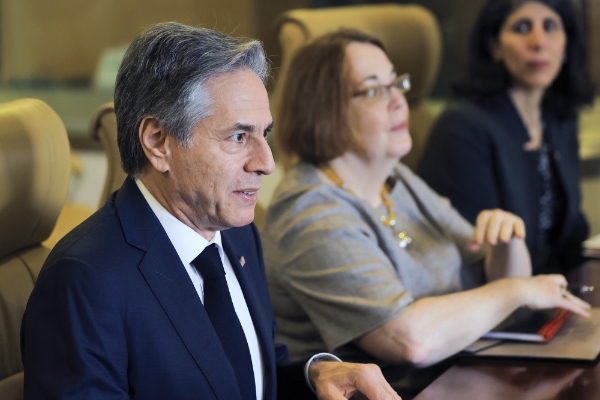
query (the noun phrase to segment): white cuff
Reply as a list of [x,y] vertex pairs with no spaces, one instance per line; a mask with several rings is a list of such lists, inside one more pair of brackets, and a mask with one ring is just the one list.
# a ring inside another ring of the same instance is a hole
[[316,391],[309,379],[308,371],[310,366],[314,363],[322,361],[333,361],[342,362],[342,360],[334,355],[329,353],[319,353],[314,355],[306,362],[304,370],[305,379],[308,385],[316,395]]

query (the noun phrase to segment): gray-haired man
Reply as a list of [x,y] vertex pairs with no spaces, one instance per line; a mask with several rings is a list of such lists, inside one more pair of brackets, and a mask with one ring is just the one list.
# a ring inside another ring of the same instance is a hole
[[[120,68],[115,93],[119,145],[124,169],[130,176],[104,207],[57,244],[42,270],[25,312],[22,335],[26,398],[147,399],[275,399],[279,380],[280,398],[300,397],[303,385],[289,383],[298,381],[300,367],[285,365],[287,358],[286,348],[273,342],[275,327],[266,286],[259,236],[252,222],[261,177],[274,171],[274,162],[265,138],[272,124],[264,82],[269,71],[261,45],[255,41],[231,38],[209,30],[172,23],[153,26],[131,44]],[[306,370],[322,399],[346,399],[358,391],[376,400],[398,398],[376,367],[334,362],[312,362]]]

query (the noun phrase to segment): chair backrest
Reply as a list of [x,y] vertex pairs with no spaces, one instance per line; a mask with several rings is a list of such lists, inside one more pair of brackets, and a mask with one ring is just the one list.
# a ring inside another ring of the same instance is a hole
[[101,106],[92,117],[90,125],[90,133],[93,139],[100,141],[105,151],[107,159],[107,172],[103,190],[101,195],[99,207],[103,206],[109,197],[114,191],[119,189],[128,175],[122,170],[120,154],[117,143],[117,133],[116,116],[114,112],[114,106],[112,101]]
[[70,151],[66,130],[59,116],[43,101],[32,99],[23,99],[0,104],[0,339],[0,398],[4,400],[20,399],[23,395],[23,368],[20,352],[20,325],[28,298],[49,250],[41,244],[51,234],[67,195],[70,177]]
[[297,9],[282,14],[276,21],[276,27],[282,52],[282,61],[273,96],[273,103],[277,104],[292,57],[298,49],[310,40],[321,35],[343,28],[357,29],[379,38],[384,45],[392,62],[399,73],[410,72],[412,87],[407,96],[411,112],[409,127],[413,140],[413,148],[408,156],[403,159],[404,163],[414,169],[420,159],[434,115],[422,102],[429,94],[435,82],[440,64],[442,39],[438,22],[430,11],[418,5],[406,5],[385,4],[313,9]]

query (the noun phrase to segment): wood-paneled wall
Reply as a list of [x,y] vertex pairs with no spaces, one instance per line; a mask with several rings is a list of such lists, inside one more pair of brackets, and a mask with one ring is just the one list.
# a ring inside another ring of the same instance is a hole
[[129,43],[134,38],[146,27],[157,22],[172,21],[205,26],[234,35],[254,37],[258,36],[255,0],[58,0],[0,0],[0,79],[5,82],[11,80],[88,78],[92,75],[102,49]]
[[589,69],[592,80],[596,83],[596,93],[600,94],[600,0],[588,0],[589,8],[586,17],[588,30],[587,34],[589,55]]
[[[312,0],[94,0],[0,0],[0,82],[42,79],[57,80],[78,78],[89,79],[92,75],[102,50],[107,47],[127,44],[147,26],[162,21],[174,21],[205,26],[234,35],[255,37],[264,41],[267,52],[275,65],[279,64],[279,46],[272,26],[276,16],[289,9],[311,7]],[[453,35],[444,39],[454,41],[456,70],[463,71],[466,63],[466,46],[468,35],[477,13],[484,0],[452,0],[454,19],[451,30]],[[577,0],[589,3],[587,19],[589,28],[590,72],[600,91],[600,0]]]

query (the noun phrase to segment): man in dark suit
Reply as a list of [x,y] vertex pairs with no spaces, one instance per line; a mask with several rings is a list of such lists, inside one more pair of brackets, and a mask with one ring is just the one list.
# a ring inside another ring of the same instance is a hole
[[[300,366],[286,365],[286,347],[274,343],[275,326],[266,284],[259,236],[252,222],[262,175],[272,173],[275,164],[265,138],[272,124],[264,82],[269,71],[261,45],[255,41],[231,38],[213,31],[168,22],[150,28],[131,44],[120,68],[115,91],[119,146],[124,168],[129,177],[106,205],[57,244],[42,269],[28,304],[22,326],[22,349],[25,371],[25,398],[30,399],[52,398],[121,399],[275,399],[279,380],[280,398],[297,398],[305,386]],[[326,354],[306,364],[307,375],[322,399],[343,399],[359,391],[371,399],[398,399],[377,368],[333,361]]]

